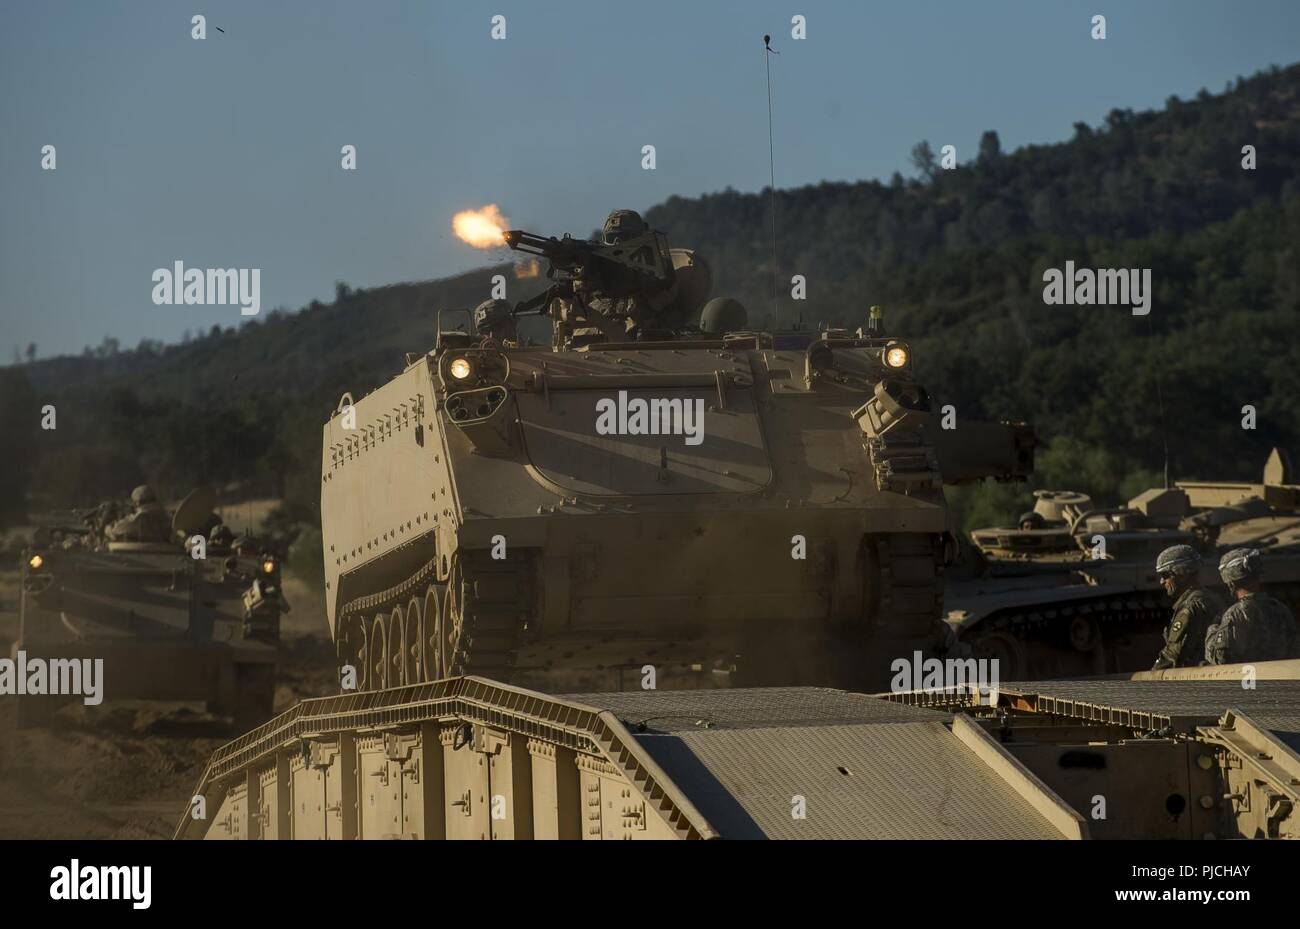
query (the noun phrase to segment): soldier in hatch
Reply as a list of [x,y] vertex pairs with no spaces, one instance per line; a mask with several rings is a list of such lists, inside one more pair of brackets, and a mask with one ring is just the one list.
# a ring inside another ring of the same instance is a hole
[[746,308],[738,301],[732,298],[721,297],[708,300],[700,314],[699,327],[702,334],[720,337],[730,332],[740,331],[747,328],[748,322]]
[[512,345],[517,342],[517,329],[516,320],[511,311],[511,306],[507,301],[488,299],[479,304],[473,312],[473,323],[478,334],[486,338],[492,338],[502,343]]
[[707,262],[691,249],[668,248],[666,236],[650,228],[639,214],[631,210],[613,210],[606,219],[599,242],[546,238],[519,230],[506,231],[505,242],[513,249],[546,257],[552,263],[547,276],[561,275],[553,287],[515,307],[516,313],[542,310],[554,321],[553,344],[566,347],[598,341],[667,340],[690,326],[693,318],[707,298],[713,282]]
[[1040,514],[1034,511],[1026,511],[1020,515],[1018,522],[1019,530],[1038,530],[1043,529],[1045,524],[1044,519]]
[[1201,560],[1199,553],[1188,544],[1170,546],[1161,552],[1156,561],[1156,572],[1161,586],[1174,603],[1169,625],[1164,632],[1164,645],[1153,666],[1153,670],[1199,665],[1204,654],[1207,631],[1220,615],[1224,607],[1222,600],[1215,594],[1202,588],[1199,582],[1198,573]]
[[[675,283],[663,288],[650,287],[629,296],[610,297],[597,292],[589,292],[585,301],[594,314],[607,322],[594,321],[609,337],[638,338],[673,338],[672,333],[686,324],[706,298],[711,287],[711,274],[708,265],[698,253],[687,249],[671,249]],[[614,210],[608,216],[603,226],[602,239],[605,246],[615,245],[652,231],[644,219],[634,210]],[[632,259],[649,266],[654,262],[654,246],[646,242],[633,254]],[[623,329],[621,334],[611,333],[611,325]]]
[[1287,659],[1300,657],[1300,630],[1290,610],[1275,598],[1261,591],[1262,559],[1259,550],[1242,548],[1229,551],[1222,557],[1219,567],[1220,575],[1234,599],[1217,624],[1210,627],[1206,638],[1205,662],[1211,665]]
[[158,503],[154,491],[147,485],[141,485],[132,490],[131,499],[135,509],[131,514],[113,523],[107,530],[108,541],[143,542],[153,542],[164,543],[172,541],[171,521],[163,507]]
[[[587,305],[594,313],[611,320],[622,319],[628,335],[634,335],[639,326],[653,315],[654,309],[648,295],[636,294],[630,296],[614,298],[592,292],[587,301]],[[648,231],[649,227],[639,213],[632,210],[621,209],[611,211],[604,223],[602,234],[603,245],[612,245]]]

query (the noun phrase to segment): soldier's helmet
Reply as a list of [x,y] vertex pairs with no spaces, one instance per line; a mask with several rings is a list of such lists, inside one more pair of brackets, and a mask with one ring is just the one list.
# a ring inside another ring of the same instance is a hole
[[134,505],[139,506],[157,502],[156,494],[150,486],[146,484],[137,486],[131,493],[131,500]]
[[1225,553],[1222,557],[1219,564],[1219,573],[1225,584],[1232,584],[1247,578],[1258,577],[1262,571],[1262,558],[1260,552],[1256,549],[1237,548]]
[[1168,573],[1177,574],[1193,573],[1197,570],[1201,560],[1199,553],[1191,546],[1183,544],[1166,547],[1157,557],[1155,567],[1157,575]]
[[213,527],[209,534],[209,543],[215,547],[229,547],[232,543],[234,539],[233,531],[224,523],[220,523]]
[[1043,516],[1035,511],[1031,511],[1022,512],[1017,521],[1017,526],[1023,529],[1028,522],[1030,529],[1041,529],[1044,525],[1044,520]]
[[632,210],[621,209],[612,211],[605,221],[603,228],[603,238],[605,245],[613,244],[625,238],[645,232],[649,227],[639,213]]
[[482,335],[490,335],[499,333],[510,328],[513,321],[511,314],[511,306],[506,300],[499,300],[490,299],[482,302],[475,309],[473,315],[474,326],[477,332]]
[[701,313],[699,326],[702,332],[714,335],[719,335],[744,329],[748,325],[747,312],[743,304],[733,298],[717,297],[706,303]]

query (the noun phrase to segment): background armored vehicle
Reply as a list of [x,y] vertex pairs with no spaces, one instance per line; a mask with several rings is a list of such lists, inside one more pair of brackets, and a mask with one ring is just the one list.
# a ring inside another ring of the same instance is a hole
[[[622,669],[639,687],[652,672],[657,687],[699,686],[737,672],[744,681],[883,684],[890,659],[936,643],[949,536],[943,481],[1028,474],[1033,457],[1029,427],[965,421],[956,431],[939,429],[906,342],[874,332],[674,332],[666,305],[680,318],[685,262],[674,260],[658,233],[610,246],[510,232],[505,239],[549,258],[558,284],[514,312],[546,312],[555,322],[554,346],[529,347],[451,327],[444,311],[433,351],[411,356],[403,373],[361,400],[345,396],[324,428],[321,497],[327,610],[341,665],[356,669],[358,688],[372,689],[469,673],[556,689],[618,686]],[[646,292],[653,296],[625,314],[616,308]],[[613,312],[593,310],[592,293],[603,294]]]
[[1265,465],[1261,483],[1187,481],[1145,491],[1120,508],[1099,509],[1086,494],[1037,490],[1034,510],[1042,519],[1041,528],[988,528],[971,532],[975,550],[962,570],[949,572],[947,621],[961,642],[969,644],[980,657],[999,657],[1005,677],[1036,679],[1082,673],[1134,671],[1150,668],[1161,646],[1161,636],[1172,606],[1161,590],[1153,567],[1158,553],[1170,545],[1191,544],[1202,552],[1201,584],[1223,590],[1217,567],[1220,554],[1237,547],[1257,548],[1263,553],[1265,589],[1296,611],[1300,608],[1300,488],[1282,450],[1274,449]]
[[[235,539],[219,531],[198,549],[192,540],[212,521],[213,495],[197,490],[176,509],[169,542],[109,541],[105,536],[109,507],[100,506],[85,517],[86,525],[42,528],[22,558],[19,636],[11,649],[21,677],[23,664],[34,659],[103,659],[102,698],[106,705],[119,700],[204,701],[212,713],[232,717],[238,727],[264,721],[272,712],[281,614],[289,608],[280,591],[280,558],[250,537]],[[82,697],[30,693],[18,698],[19,725],[41,724],[59,706]]]

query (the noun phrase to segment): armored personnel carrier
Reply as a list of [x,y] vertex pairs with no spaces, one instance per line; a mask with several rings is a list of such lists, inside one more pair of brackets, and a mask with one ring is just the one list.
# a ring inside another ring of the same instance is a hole
[[[218,531],[209,539],[202,530],[212,520],[213,494],[197,490],[180,505],[171,521],[170,541],[110,541],[104,531],[115,508],[101,506],[85,517],[85,524],[41,528],[22,558],[19,637],[11,649],[18,679],[28,681],[27,670],[38,666],[70,672],[82,662],[103,659],[99,698],[105,705],[120,700],[203,701],[214,714],[230,717],[241,728],[266,720],[272,713],[281,615],[289,607],[280,590],[280,558],[252,537],[235,538]],[[18,725],[44,724],[58,707],[83,697],[54,691],[52,669],[39,687],[20,687]]]
[[979,529],[970,533],[975,549],[972,566],[949,574],[947,621],[960,642],[970,645],[979,657],[998,657],[1005,677],[1036,679],[1082,673],[1108,673],[1149,669],[1159,650],[1172,605],[1161,591],[1153,566],[1158,552],[1171,545],[1190,544],[1202,551],[1201,584],[1221,588],[1217,565],[1220,554],[1237,547],[1256,547],[1263,553],[1265,590],[1300,611],[1300,489],[1283,451],[1275,448],[1266,462],[1260,483],[1183,481],[1171,487],[1146,490],[1120,508],[1097,508],[1085,493],[1037,490],[1034,526]]
[[[755,332],[738,323],[733,300],[699,326],[673,324],[699,312],[703,262],[673,249],[654,230],[610,245],[511,231],[506,243],[549,259],[552,285],[537,298],[496,314],[488,305],[473,328],[464,313],[442,312],[433,349],[409,356],[403,372],[361,400],[344,395],[323,431],[321,503],[328,619],[347,686],[371,690],[467,673],[556,690],[639,685],[665,687],[816,682],[883,687],[890,659],[929,649],[939,640],[943,571],[952,543],[942,483],[988,476],[1022,478],[1031,470],[1033,438],[1028,426],[966,421],[942,430],[904,340],[884,334],[878,313],[856,332]],[[552,346],[525,345],[514,339],[514,317],[544,312],[553,322]]]

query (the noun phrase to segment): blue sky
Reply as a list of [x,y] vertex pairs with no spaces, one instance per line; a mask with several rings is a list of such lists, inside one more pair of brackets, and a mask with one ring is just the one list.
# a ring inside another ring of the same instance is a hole
[[[154,306],[151,272],[181,259],[190,267],[260,267],[263,311],[331,299],[336,279],[361,287],[442,276],[486,263],[449,231],[454,212],[495,202],[516,227],[587,234],[614,207],[646,208],[670,196],[766,187],[769,167],[762,34],[772,33],[777,186],[911,174],[908,153],[917,140],[956,144],[962,161],[973,155],[981,131],[996,129],[1005,149],[1069,138],[1074,121],[1099,122],[1113,107],[1151,108],[1295,58],[1300,6],[1292,0],[1093,2],[766,2],[585,2],[397,2],[389,1],[10,2],[0,40],[0,361],[9,362],[13,346],[36,342],[40,356],[79,351],[111,334],[129,348],[143,338],[175,341],[185,331],[240,324],[239,306]],[[358,171],[340,170],[340,147],[357,145]],[[57,171],[40,170],[41,146],[57,146]],[[1107,16],[1107,40],[1089,38],[1091,16]],[[192,40],[190,16],[207,15],[208,38]],[[641,146],[656,145],[657,170],[641,170]],[[807,40],[791,40],[790,19],[806,16]],[[506,16],[506,40],[489,37],[493,14]]]

